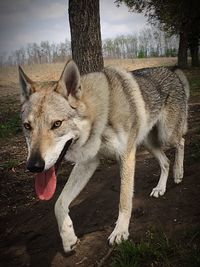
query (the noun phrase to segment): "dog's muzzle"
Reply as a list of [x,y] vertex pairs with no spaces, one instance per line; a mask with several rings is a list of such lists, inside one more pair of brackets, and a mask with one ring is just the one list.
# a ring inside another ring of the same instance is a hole
[[[41,156],[40,153],[36,152],[30,156],[30,157],[27,163],[27,168],[30,172],[39,173],[44,171],[45,166],[45,162]],[[55,164],[55,169],[56,173],[58,169],[60,165],[60,164],[64,157],[67,152],[67,151],[69,147],[72,143],[73,139],[71,139],[67,141],[60,154]]]
[[39,173],[43,171],[45,166],[45,162],[42,158],[40,154],[36,152],[32,155],[31,156],[28,161],[27,164],[27,168],[30,172]]

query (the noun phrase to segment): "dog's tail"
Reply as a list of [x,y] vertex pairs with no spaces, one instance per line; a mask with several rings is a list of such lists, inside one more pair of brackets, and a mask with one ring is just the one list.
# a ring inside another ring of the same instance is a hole
[[185,93],[187,97],[188,99],[190,95],[190,88],[188,80],[182,70],[178,69],[175,69],[174,72],[178,77],[183,86],[183,87],[185,91]]

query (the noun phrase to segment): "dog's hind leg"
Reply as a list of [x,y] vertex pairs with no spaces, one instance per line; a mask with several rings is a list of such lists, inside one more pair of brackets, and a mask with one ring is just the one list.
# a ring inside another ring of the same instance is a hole
[[73,169],[67,182],[64,188],[55,205],[55,213],[57,220],[60,234],[62,239],[64,251],[69,252],[74,249],[77,242],[77,238],[74,232],[73,224],[71,219],[69,215],[69,206],[71,202],[75,199],[85,186],[96,169],[100,161],[96,158],[93,160],[81,163],[76,164]]
[[174,182],[178,184],[178,183],[182,182],[183,176],[183,169],[184,153],[184,145],[185,141],[184,138],[181,138],[180,142],[176,145],[175,158],[173,169]]
[[158,198],[160,196],[164,195],[165,191],[166,191],[166,187],[169,171],[169,160],[166,156],[163,150],[158,146],[154,146],[153,143],[154,142],[149,141],[152,139],[148,138],[147,139],[144,144],[145,146],[148,150],[158,161],[161,169],[161,173],[159,181],[156,187],[154,188],[153,189],[150,195],[151,196]]
[[164,152],[160,149],[154,149],[156,150],[151,150],[151,152],[158,161],[160,165],[161,170],[161,174],[159,180],[159,181],[156,187],[154,188],[153,189],[150,195],[151,196],[158,198],[160,196],[164,195],[165,191],[166,191],[166,187],[169,171],[169,160],[166,156]]
[[109,242],[112,246],[115,243],[120,244],[123,240],[127,240],[129,235],[128,226],[129,228],[129,222],[131,217],[132,207],[132,202],[134,186],[134,182],[135,162],[135,154],[136,150],[135,146],[134,146],[122,156],[121,155],[120,161],[121,159],[120,166],[120,171],[121,181],[120,194],[119,213],[115,228],[109,237]]

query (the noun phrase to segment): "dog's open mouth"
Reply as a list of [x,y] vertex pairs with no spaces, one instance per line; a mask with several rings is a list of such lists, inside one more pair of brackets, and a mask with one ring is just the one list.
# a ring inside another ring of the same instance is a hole
[[73,140],[74,139],[71,139],[67,141],[63,149],[60,154],[58,159],[54,166],[47,170],[37,174],[35,178],[35,188],[37,196],[42,200],[48,200],[52,198],[54,194],[56,189],[57,179],[56,175],[61,162],[63,159],[65,155]]

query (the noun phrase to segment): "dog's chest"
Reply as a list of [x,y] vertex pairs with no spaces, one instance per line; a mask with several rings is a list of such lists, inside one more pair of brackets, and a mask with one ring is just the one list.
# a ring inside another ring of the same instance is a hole
[[123,129],[119,129],[115,131],[112,127],[107,127],[104,132],[102,136],[102,141],[99,154],[102,155],[106,157],[118,157],[126,150],[128,135]]

